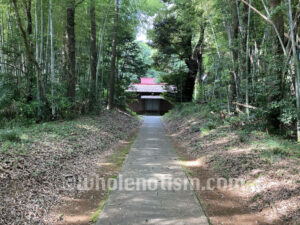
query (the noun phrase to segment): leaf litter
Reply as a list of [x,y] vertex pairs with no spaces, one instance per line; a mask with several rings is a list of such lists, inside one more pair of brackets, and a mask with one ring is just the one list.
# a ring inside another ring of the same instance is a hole
[[62,197],[68,196],[73,197],[81,193],[61,189],[68,175],[74,176],[79,175],[84,176],[88,176],[95,172],[96,168],[92,165],[103,161],[106,155],[110,154],[111,149],[129,136],[131,132],[139,126],[139,121],[137,118],[119,110],[111,112],[105,111],[99,116],[81,117],[73,121],[61,121],[35,125],[32,127],[21,129],[22,137],[20,142],[15,143],[5,142],[0,143],[0,224],[55,224],[47,216],[52,208],[57,205],[62,201]]

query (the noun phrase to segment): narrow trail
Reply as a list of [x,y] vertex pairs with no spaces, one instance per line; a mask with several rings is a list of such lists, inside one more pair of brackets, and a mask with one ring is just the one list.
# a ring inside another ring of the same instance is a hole
[[135,142],[132,147],[128,157],[118,178],[118,182],[117,189],[111,191],[109,198],[98,220],[97,225],[136,225],[145,224],[166,225],[170,224],[183,225],[208,225],[207,219],[198,201],[185,173],[180,164],[177,156],[169,139],[166,135],[159,116],[146,116],[142,127]]

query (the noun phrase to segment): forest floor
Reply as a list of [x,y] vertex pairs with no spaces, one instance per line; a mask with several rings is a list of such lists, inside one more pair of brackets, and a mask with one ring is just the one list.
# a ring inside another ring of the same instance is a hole
[[95,176],[106,179],[117,175],[127,154],[131,141],[140,124],[138,119],[124,112],[116,110],[112,112],[104,112],[99,116],[91,116],[81,117],[72,121],[58,121],[7,130],[7,129],[0,130],[0,224],[87,224],[97,217],[101,209],[101,205],[105,200],[109,190],[97,191],[90,190],[82,191],[76,189],[76,185],[66,185],[66,181],[77,181],[79,176],[85,177]]
[[246,127],[235,126],[227,122],[217,114],[205,109],[201,109],[201,106],[185,106],[172,111],[165,117],[165,127],[177,148],[182,164],[190,178],[198,178],[202,184],[207,184],[210,179],[223,179],[238,178],[244,181],[241,186],[231,188],[217,187],[213,190],[202,189],[196,190],[204,209],[212,224],[217,225],[245,225],[264,224],[281,225],[285,224],[300,225],[300,145],[294,142]]

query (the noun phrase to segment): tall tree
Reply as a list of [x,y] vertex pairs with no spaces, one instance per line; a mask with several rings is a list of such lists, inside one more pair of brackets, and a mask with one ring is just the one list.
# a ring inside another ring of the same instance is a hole
[[[197,79],[195,79],[195,83],[200,83],[200,87],[202,88],[203,87],[202,83],[203,73],[204,72],[203,63],[204,44],[204,37],[206,25],[206,23],[204,19],[202,19],[201,18],[199,28],[200,26],[200,37],[195,47],[195,49],[193,55],[193,59],[195,59],[197,63],[197,76],[196,74]],[[200,17],[203,18],[203,13],[202,11]],[[195,99],[197,99],[198,98],[195,93]],[[202,93],[204,92],[201,89]]]
[[[204,36],[206,25],[205,19],[202,11],[199,12],[194,9],[192,4],[190,2],[186,3],[183,3],[177,12],[179,16],[174,16],[174,14],[170,14],[162,15],[162,20],[157,19],[157,20],[154,24],[153,46],[159,49],[159,51],[166,56],[166,60],[171,59],[175,54],[180,60],[184,61],[188,70],[184,80],[183,97],[183,101],[190,102],[193,100],[194,89],[197,75],[199,72],[203,71],[202,64],[202,57],[204,45]],[[191,18],[188,20],[185,19],[186,14],[190,14]],[[200,38],[196,41],[196,45],[193,45],[195,36]],[[193,20],[192,25],[188,23]]]
[[[278,65],[279,66],[275,69],[274,73],[277,77],[276,78],[278,81],[277,88],[278,92],[274,97],[275,100],[281,100],[283,92],[282,67],[282,61],[284,53],[280,43],[279,39],[276,35],[276,33],[274,30],[273,35],[273,42],[275,57],[275,61]],[[274,13],[272,15],[272,20],[278,32],[279,37],[280,36],[281,40],[284,40],[284,15],[282,11],[279,7],[281,6],[282,0],[270,0],[270,5],[271,9]]]
[[[35,58],[37,63],[38,61],[39,65],[40,66],[41,66],[39,58],[39,49],[38,36],[39,32],[38,27],[38,23],[37,6],[37,0],[35,0]],[[42,116],[41,115],[40,100],[40,91],[38,79],[37,80],[36,84],[37,86],[37,99],[39,104],[38,105],[38,117]]]
[[297,141],[300,142],[300,68],[299,57],[300,51],[298,54],[297,51],[297,46],[296,48],[297,41],[296,37],[298,37],[298,35],[295,36],[295,31],[297,27],[294,26],[291,0],[284,0],[286,1],[288,17],[290,30],[290,37],[292,44],[293,60],[295,69],[296,77],[295,75],[296,98],[296,102],[297,122]]
[[[282,0],[270,0],[270,7],[273,12],[272,17],[272,21],[278,32],[278,35],[274,30],[272,33],[273,47],[274,57],[274,61],[277,66],[272,68],[270,76],[272,76],[271,80],[273,83],[271,88],[275,91],[269,98],[269,102],[277,101],[278,102],[282,100],[283,94],[283,87],[282,72],[283,62],[282,64],[283,56],[283,50],[280,43],[279,38],[276,36],[279,35],[280,39],[284,41],[284,15],[282,11],[279,7],[281,6]],[[280,122],[278,118],[280,117],[281,111],[279,107],[271,109],[270,118],[269,120],[271,125],[278,129],[280,126]]]
[[114,25],[112,41],[112,52],[110,72],[110,82],[109,89],[108,108],[110,111],[114,106],[114,100],[115,84],[116,66],[116,50],[117,44],[118,26],[119,7],[119,0],[115,0],[115,6]]
[[17,2],[17,0],[13,0],[13,3],[16,15],[17,22],[22,35],[26,51],[28,57],[34,66],[36,70],[37,81],[39,86],[39,91],[41,95],[41,101],[46,104],[47,108],[48,106],[48,102],[45,91],[43,82],[42,77],[41,69],[38,62],[36,60],[33,53],[32,52],[31,45],[26,32],[23,27],[22,21],[20,16],[18,7]]
[[43,4],[43,0],[40,1],[41,7],[40,5],[41,11],[41,17],[40,32],[41,30],[40,39],[40,57],[39,55],[40,62],[39,60],[40,65],[42,64],[43,60],[43,52],[44,48],[43,50],[44,42],[44,14],[43,7],[44,9]]
[[[29,60],[27,60],[27,66],[26,64],[27,70],[27,75],[28,81],[27,94],[26,98],[28,103],[33,100],[33,93],[32,95],[33,88],[34,78],[32,74],[33,72],[33,65],[31,61]],[[27,30],[26,28],[28,39],[30,40],[32,37],[33,32],[32,23],[31,5],[32,6],[31,0],[26,0],[28,1],[25,1],[26,12],[27,26]],[[30,42],[29,47],[32,48],[32,44]]]
[[76,53],[75,49],[76,49],[75,43],[76,45],[75,38],[75,0],[67,0],[67,25],[66,29],[67,35],[67,41],[66,45],[67,49],[67,72],[66,76],[67,88],[67,96],[70,101],[73,102],[75,101],[76,76]]
[[[239,30],[239,22],[237,9],[239,8],[236,5],[240,2],[236,2],[236,0],[230,0],[228,10],[229,18],[226,18],[222,17],[224,25],[227,35],[228,42],[228,46],[230,50],[231,69],[230,72],[230,100],[231,102],[235,101],[238,102],[240,97],[240,79],[238,67],[238,63],[237,65],[239,53],[238,49],[235,44],[238,40]],[[222,7],[224,4],[224,8],[222,8],[222,13],[226,14],[227,11],[225,6],[228,2],[222,1]]]
[[91,76],[90,89],[90,93],[89,106],[90,110],[93,110],[95,105],[96,97],[96,87],[97,59],[96,37],[96,29],[95,10],[95,0],[90,0],[90,15],[91,25],[90,44],[90,68]]
[[[249,105],[249,76],[250,72],[249,61],[249,49],[250,31],[250,25],[251,11],[250,7],[247,6],[249,5],[244,5],[245,13],[247,16],[247,23],[245,23],[245,27],[246,27],[245,31],[246,35],[245,42],[246,47],[245,56],[245,62],[246,60],[245,67],[245,78],[246,82],[245,93],[246,106],[246,111],[248,119],[249,119],[249,116],[250,112],[248,107]],[[251,4],[251,0],[249,0],[250,5]],[[246,12],[247,10],[248,8],[248,13]]]
[[54,88],[55,70],[55,62],[54,45],[54,41],[53,22],[53,4],[52,0],[50,0],[49,5],[49,14],[50,36],[50,61],[51,81],[51,95],[52,99],[51,110],[52,118],[55,118],[56,114],[56,111],[54,101]]

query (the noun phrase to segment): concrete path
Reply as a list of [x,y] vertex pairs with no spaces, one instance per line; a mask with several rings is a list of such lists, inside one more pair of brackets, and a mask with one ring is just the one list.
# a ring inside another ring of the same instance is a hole
[[142,127],[135,142],[132,147],[127,159],[119,176],[118,190],[111,191],[109,198],[98,220],[97,225],[139,225],[144,224],[167,225],[171,224],[182,225],[208,225],[207,219],[204,214],[191,186],[179,162],[176,154],[169,139],[165,134],[160,117],[156,116],[146,116]]

